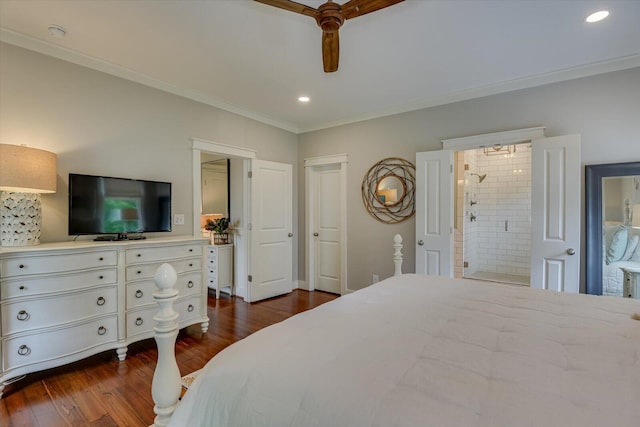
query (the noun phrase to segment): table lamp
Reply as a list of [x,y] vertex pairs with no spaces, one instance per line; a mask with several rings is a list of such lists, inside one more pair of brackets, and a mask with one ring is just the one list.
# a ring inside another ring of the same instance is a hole
[[41,232],[41,193],[56,193],[56,154],[50,152],[21,145],[0,144],[0,246],[27,246],[40,244],[39,240]]

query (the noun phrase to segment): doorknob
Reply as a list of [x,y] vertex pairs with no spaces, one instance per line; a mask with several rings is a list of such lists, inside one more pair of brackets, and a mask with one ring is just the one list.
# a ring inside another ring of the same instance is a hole
[[573,255],[575,254],[575,250],[572,248],[568,248],[570,249],[566,249],[568,250],[566,251],[568,255]]
[[314,232],[313,235],[314,237],[318,237],[319,236],[318,232]]
[[416,243],[419,243],[417,244],[421,246],[424,245],[424,241],[422,240],[420,240]]
[[288,237],[293,237],[293,233],[288,233]]

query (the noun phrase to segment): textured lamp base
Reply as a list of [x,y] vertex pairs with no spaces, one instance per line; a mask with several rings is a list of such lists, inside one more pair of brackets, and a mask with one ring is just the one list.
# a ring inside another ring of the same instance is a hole
[[38,245],[41,232],[40,228],[41,222],[41,201],[40,194],[34,193],[0,192],[0,246],[23,246]]

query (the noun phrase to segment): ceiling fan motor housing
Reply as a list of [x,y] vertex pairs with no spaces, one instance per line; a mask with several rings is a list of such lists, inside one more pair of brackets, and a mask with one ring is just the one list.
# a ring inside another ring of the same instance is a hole
[[338,30],[344,22],[344,18],[341,6],[338,4],[330,1],[323,4],[318,7],[318,14],[316,20],[318,25],[323,31],[330,32],[334,32]]

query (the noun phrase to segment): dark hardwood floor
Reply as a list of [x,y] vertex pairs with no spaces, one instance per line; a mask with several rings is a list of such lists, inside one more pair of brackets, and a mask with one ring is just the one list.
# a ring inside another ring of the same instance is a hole
[[[6,387],[0,405],[0,426],[32,426],[45,427],[70,426],[150,426],[154,418],[151,385],[157,354],[155,340],[149,339],[129,345],[126,361],[119,363],[115,350],[105,352],[72,364],[28,375],[23,379]],[[218,302],[210,291],[208,303],[209,331],[203,337],[198,324],[181,330],[176,343],[176,358],[182,376],[201,368],[210,358],[229,345],[264,327],[281,321],[293,315],[335,299],[336,295],[317,291],[313,292],[295,290],[290,294],[251,304],[245,303],[242,299],[222,294]]]

